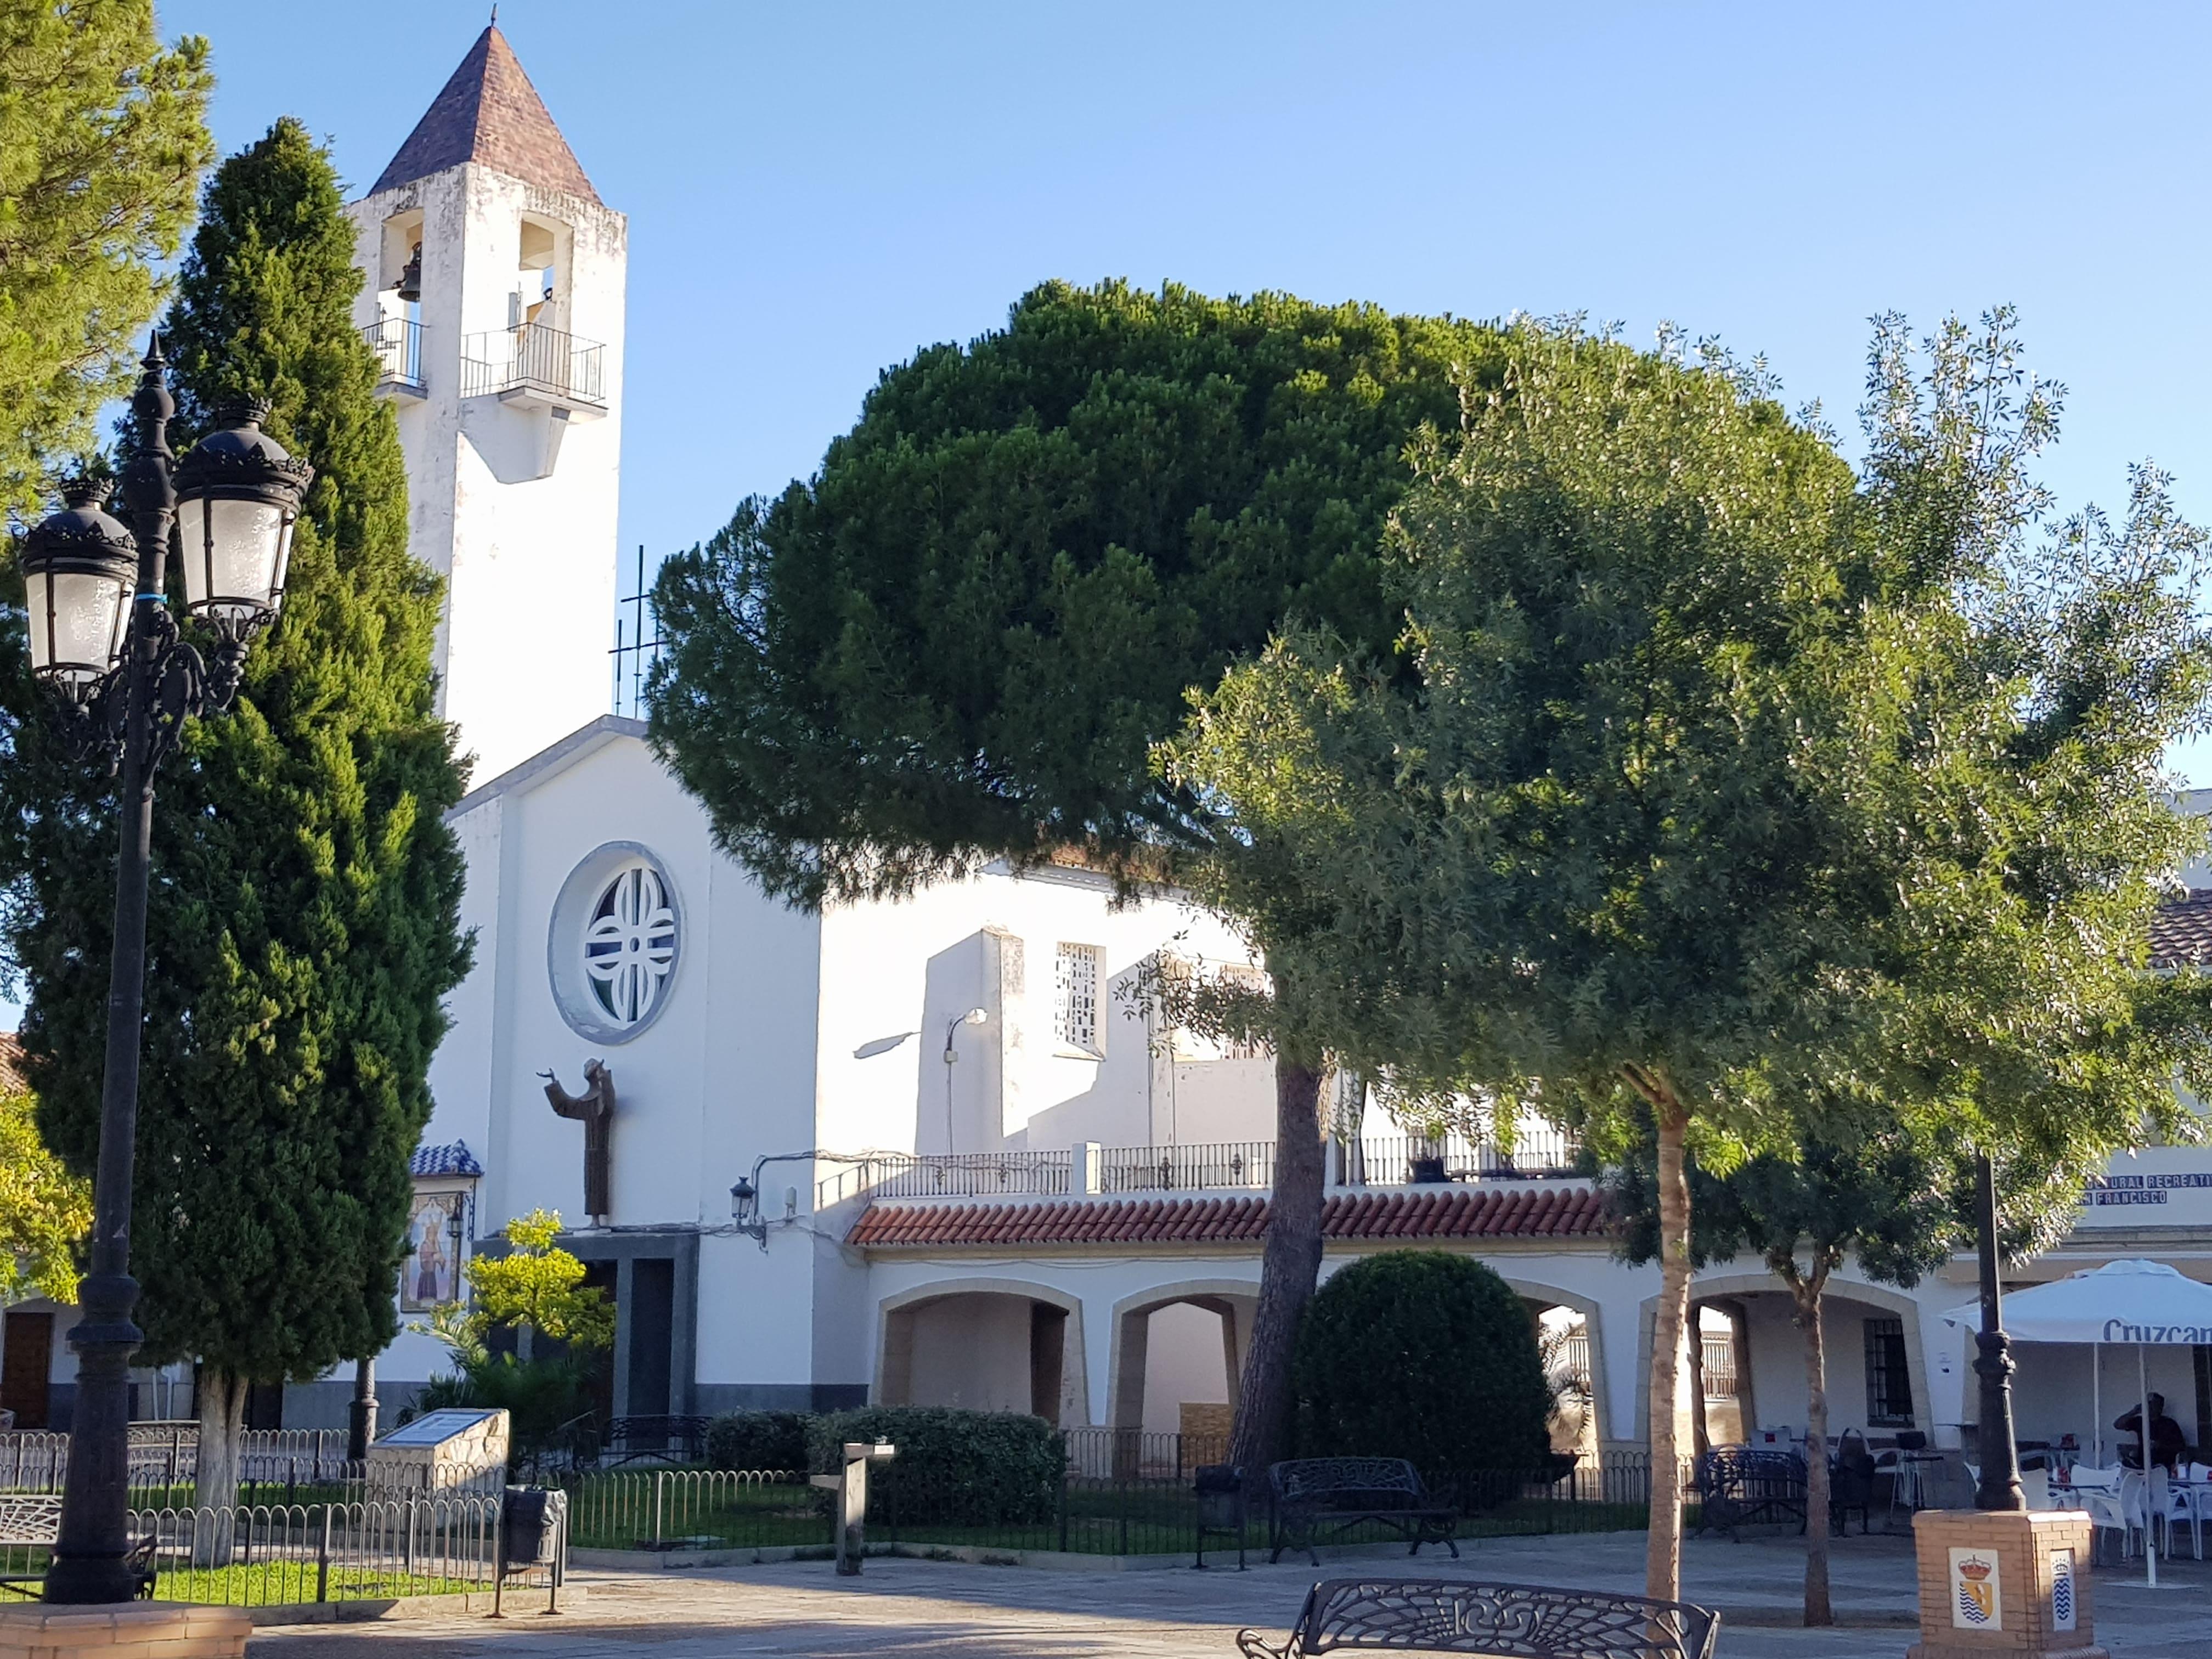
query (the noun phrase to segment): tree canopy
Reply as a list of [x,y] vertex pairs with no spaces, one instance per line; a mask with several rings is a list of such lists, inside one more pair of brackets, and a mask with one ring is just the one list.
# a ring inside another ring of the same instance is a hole
[[1381,591],[1375,548],[1384,518],[1410,482],[1402,455],[1419,428],[1457,421],[1457,374],[1480,380],[1498,354],[1495,331],[1452,319],[1395,316],[1369,305],[1320,306],[1277,294],[1217,301],[1170,284],[1153,295],[1114,282],[1084,290],[1054,282],[1025,295],[1003,328],[963,346],[937,345],[885,373],[815,477],[772,501],[749,501],[707,545],[667,561],[655,592],[667,653],[653,682],[653,738],[708,809],[723,845],[779,893],[804,902],[890,892],[1003,855],[1024,860],[1069,845],[1113,857],[1194,843],[1203,805],[1152,769],[1150,746],[1181,725],[1186,691],[1256,651],[1291,617],[1324,623],[1387,651],[1397,623]]
[[[2204,1067],[2204,987],[2142,975],[2150,908],[2195,836],[2160,794],[2163,745],[2202,713],[2207,644],[2189,597],[2200,539],[2175,517],[2154,475],[2142,473],[2124,526],[2087,517],[2031,543],[2042,507],[2025,468],[2054,419],[2051,389],[2025,385],[2002,314],[1980,337],[1948,327],[1917,357],[1900,325],[1885,325],[1872,361],[1869,463],[1856,478],[1817,426],[1788,418],[1753,374],[1531,325],[1516,333],[1502,387],[1471,398],[1466,430],[1427,441],[1386,550],[1385,590],[1404,611],[1403,665],[1363,672],[1341,637],[1295,632],[1226,676],[1164,757],[1172,775],[1225,810],[1216,893],[1267,939],[1271,964],[1338,1023],[1330,1041],[1402,1086],[1466,1091],[1501,1109],[1529,1104],[1601,1134],[1648,1110],[1656,1123],[1663,1285],[1655,1352],[1675,1352],[1687,1303],[1690,1206],[1681,1159],[1694,1145],[1714,1170],[1818,1132],[1888,1121],[1904,1101],[1984,1150],[2035,1140],[2055,1164],[2181,1121],[2170,1083]],[[1654,1366],[1653,1594],[1676,1584],[1672,1473],[1679,1375]]]
[[0,1304],[34,1293],[66,1304],[74,1300],[78,1279],[76,1253],[92,1223],[90,1182],[72,1174],[49,1152],[38,1133],[32,1097],[10,1079],[0,1077]]
[[[242,1402],[246,1383],[314,1376],[338,1360],[378,1352],[396,1334],[393,1281],[404,1248],[411,1153],[429,1110],[427,1066],[447,1024],[441,1003],[468,962],[458,921],[462,862],[443,816],[463,789],[448,728],[434,715],[431,660],[440,587],[408,551],[405,478],[392,411],[375,398],[376,363],[350,319],[361,277],[329,156],[289,118],[213,176],[169,329],[183,432],[206,431],[220,405],[249,395],[271,400],[266,430],[318,469],[297,530],[282,617],[253,649],[234,711],[191,724],[156,786],[133,1260],[149,1361],[197,1356],[203,1363],[203,1414]],[[0,850],[19,896],[9,939],[28,985],[24,1034],[49,1142],[76,1169],[90,1169],[98,1137],[112,904],[113,811],[107,784],[59,752],[19,665],[11,693],[17,763],[0,775],[9,836]]]
[[204,40],[188,36],[165,50],[156,36],[152,0],[106,0],[94,5],[58,5],[52,0],[0,0],[0,516],[34,520],[58,461],[89,450],[95,412],[129,386],[137,338],[168,289],[161,264],[173,256],[191,217],[200,175],[215,155],[203,118],[212,82]]
[[[1462,386],[1494,379],[1500,336],[1486,326],[1272,295],[1216,301],[1171,284],[1152,295],[1112,282],[1087,290],[1048,283],[1015,305],[1006,326],[963,346],[939,345],[885,373],[816,476],[770,502],[749,501],[707,546],[667,562],[655,592],[667,653],[653,680],[653,741],[709,813],[718,841],[775,892],[804,903],[894,894],[1002,856],[1018,866],[1072,848],[1129,881],[1171,871],[1178,849],[1216,854],[1207,801],[1152,765],[1151,748],[1182,723],[1186,696],[1301,618],[1387,653],[1398,624],[1379,581],[1377,538],[1410,480],[1403,455],[1419,432],[1456,420]],[[1257,1469],[1279,1455],[1287,1423],[1289,1350],[1320,1261],[1322,1053],[1277,1019],[1278,1152],[1261,1297],[1237,1413],[1232,1458]]]

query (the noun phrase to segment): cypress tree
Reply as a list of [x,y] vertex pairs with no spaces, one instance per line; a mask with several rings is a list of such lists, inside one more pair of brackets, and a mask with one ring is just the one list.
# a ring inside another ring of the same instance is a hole
[[[408,552],[405,477],[392,410],[375,398],[376,362],[350,319],[362,277],[331,161],[291,118],[221,166],[209,185],[168,330],[183,434],[208,429],[218,406],[249,396],[271,404],[264,429],[317,468],[295,538],[282,618],[256,645],[234,711],[192,724],[158,780],[133,1249],[146,1362],[201,1361],[202,1503],[229,1501],[247,1385],[307,1379],[391,1340],[410,1186],[407,1161],[429,1112],[427,1065],[447,1026],[441,1000],[465,973],[469,948],[458,927],[462,861],[443,815],[464,791],[450,730],[434,714],[431,660],[441,586]],[[28,988],[25,1024],[47,1139],[71,1165],[89,1170],[97,1142],[112,885],[112,805],[26,720],[15,734],[25,761],[3,784],[18,901],[9,928]]]

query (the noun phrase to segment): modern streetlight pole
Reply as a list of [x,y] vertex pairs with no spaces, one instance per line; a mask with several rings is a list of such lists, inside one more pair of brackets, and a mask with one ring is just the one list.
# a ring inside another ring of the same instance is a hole
[[[80,1291],[81,1319],[69,1334],[79,1362],[61,1524],[44,1589],[47,1602],[100,1605],[133,1599],[127,1530],[129,1364],[143,1335],[132,1319],[139,1288],[129,1268],[154,775],[187,718],[228,706],[253,635],[276,613],[295,524],[311,470],[258,430],[266,406],[231,409],[177,469],[165,429],[174,410],[157,334],[150,343],[132,402],[136,442],[123,476],[130,530],[100,509],[104,489],[81,480],[65,492],[66,507],[32,531],[22,555],[32,670],[56,691],[75,747],[113,763],[120,827],[104,1084],[88,1267]],[[166,595],[167,554],[180,507],[187,611],[215,633],[208,659],[180,636]]]
[[2021,1486],[2009,1382],[2014,1365],[2009,1355],[2009,1339],[2002,1328],[1997,1229],[1993,1170],[1990,1158],[1984,1152],[1976,1157],[1979,1278],[1980,1328],[1976,1337],[1978,1356],[1972,1364],[1979,1382],[1979,1450],[1981,1471],[1974,1506],[1982,1510],[2021,1511],[2027,1508]]

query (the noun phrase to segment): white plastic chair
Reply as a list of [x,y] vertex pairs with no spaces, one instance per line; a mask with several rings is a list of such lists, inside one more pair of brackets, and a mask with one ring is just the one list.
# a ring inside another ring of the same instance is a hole
[[[2170,1496],[2166,1468],[2154,1465],[2147,1477],[2142,1470],[2124,1470],[2118,1486],[2119,1504],[2125,1527],[2132,1533],[2141,1531],[2151,1542],[2158,1541],[2153,1528],[2168,1517]],[[2171,1553],[2171,1528],[2168,1525],[2166,1547]]]
[[2050,1488],[2050,1477],[2047,1469],[2035,1468],[2020,1471],[2019,1480],[2027,1508],[2032,1510],[2053,1509],[2054,1504]]
[[2131,1537],[2126,1516],[2120,1499],[2119,1486],[2124,1470],[2118,1467],[2101,1468],[2077,1464],[2071,1472],[2071,1483],[2077,1503],[2091,1517],[2094,1534],[2111,1530],[2121,1534],[2123,1559],[2130,1553]]
[[2194,1559],[2203,1561],[2203,1528],[2208,1510],[2212,1510],[2212,1488],[2203,1484],[2212,1474],[2203,1464],[2191,1463],[2182,1467],[2178,1474],[2186,1484],[2169,1486],[2167,1503],[2164,1512],[2169,1547],[2176,1523],[2185,1523],[2191,1527]]

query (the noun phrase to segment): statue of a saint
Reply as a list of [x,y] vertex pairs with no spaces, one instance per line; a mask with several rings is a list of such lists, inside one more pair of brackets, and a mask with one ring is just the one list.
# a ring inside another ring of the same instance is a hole
[[547,1079],[545,1093],[556,1113],[564,1118],[581,1121],[585,1126],[585,1207],[593,1226],[605,1226],[611,1213],[611,1124],[616,1106],[616,1093],[611,1071],[597,1058],[586,1059],[582,1071],[586,1087],[582,1095],[568,1095],[550,1069],[538,1074]]

